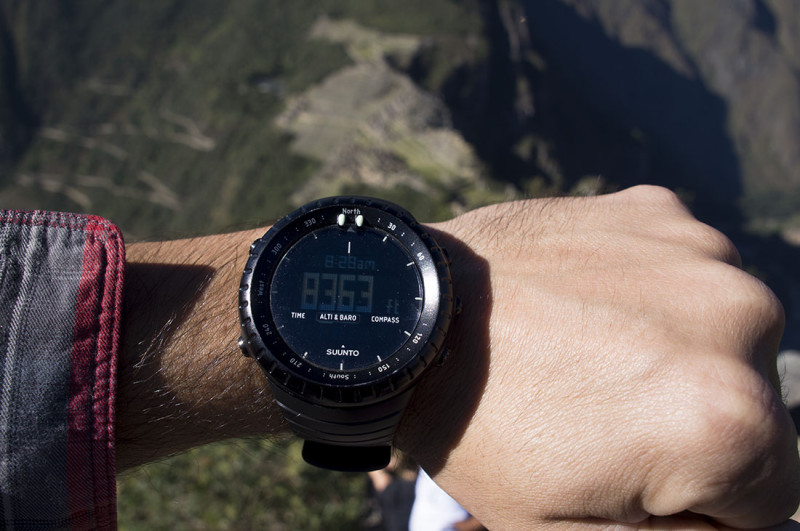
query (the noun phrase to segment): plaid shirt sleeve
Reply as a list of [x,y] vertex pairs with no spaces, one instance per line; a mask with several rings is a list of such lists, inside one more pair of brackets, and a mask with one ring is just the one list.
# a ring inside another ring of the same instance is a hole
[[0,496],[0,527],[6,529],[114,529],[116,525],[116,495],[114,451],[114,416],[117,354],[119,346],[125,247],[118,228],[98,217],[45,212],[0,211]]

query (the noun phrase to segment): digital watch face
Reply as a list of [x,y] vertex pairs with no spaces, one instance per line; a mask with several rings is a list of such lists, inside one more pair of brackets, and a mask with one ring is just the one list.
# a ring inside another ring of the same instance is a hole
[[423,307],[423,291],[422,280],[413,258],[395,237],[373,228],[360,229],[331,226],[311,232],[294,244],[279,262],[272,280],[270,306],[277,332],[291,349],[309,363],[321,368],[334,371],[349,371],[377,365],[389,358],[410,338],[418,323]]
[[[322,389],[348,387],[380,382],[408,380],[430,361],[430,339],[436,334],[435,350],[439,348],[446,324],[437,329],[441,297],[441,275],[449,277],[441,252],[408,214],[387,203],[361,198],[362,203],[340,202],[340,198],[329,198],[294,212],[279,222],[262,238],[254,243],[240,293],[243,331],[252,355],[257,358],[268,374],[284,386],[308,393],[307,384],[318,384]],[[448,308],[452,308],[452,296],[448,294]]]

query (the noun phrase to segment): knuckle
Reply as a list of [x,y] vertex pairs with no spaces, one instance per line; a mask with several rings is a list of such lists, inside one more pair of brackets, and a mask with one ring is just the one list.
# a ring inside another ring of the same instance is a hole
[[700,222],[693,222],[688,231],[689,240],[700,249],[703,254],[710,257],[741,268],[741,258],[737,248],[728,237],[716,229],[710,226]]
[[746,322],[750,322],[757,329],[767,329],[778,328],[782,330],[785,322],[784,308],[779,300],[771,290],[761,281],[744,272],[733,270],[740,279],[736,294],[731,292],[730,297],[733,301],[734,310],[738,310],[738,317]]
[[693,428],[687,433],[692,439],[692,456],[687,462],[693,462],[703,473],[708,485],[722,489],[733,488],[744,480],[769,478],[776,473],[775,467],[795,450],[792,425],[778,397],[768,382],[753,370],[734,363],[715,363],[712,378],[706,374],[704,387],[695,394],[693,404],[687,407],[682,418]]
[[700,418],[704,428],[701,440],[707,448],[717,448],[724,454],[731,456],[751,456],[757,451],[770,446],[769,442],[777,430],[770,429],[771,419],[770,411],[765,405],[762,395],[772,392],[763,385],[759,385],[755,377],[740,371],[728,371],[723,377],[724,370],[718,369],[718,382],[725,386],[713,386],[714,392],[705,397],[699,405],[703,410],[694,412]]
[[713,396],[708,397],[704,414],[706,426],[703,441],[707,449],[717,451],[722,466],[716,467],[717,481],[738,480],[743,476],[762,476],[763,468],[776,457],[784,454],[788,446],[791,451],[792,443],[790,424],[780,401],[769,383],[754,371],[738,370],[729,372],[725,384],[726,390],[717,389]]
[[[687,378],[695,383],[673,402],[674,411],[669,421],[671,436],[660,443],[667,458],[661,463],[667,468],[657,476],[667,498],[647,500],[654,508],[661,502],[660,511],[679,512],[683,510],[712,511],[720,510],[719,504],[725,505],[724,512],[732,510],[729,505],[756,492],[769,492],[797,472],[796,443],[791,421],[768,382],[747,366],[722,357],[704,358],[699,368],[702,373]],[[774,500],[776,508],[782,510],[797,498],[790,492],[785,500]],[[669,506],[663,506],[664,500],[669,501]],[[690,486],[682,491],[678,486]]]
[[749,306],[748,310],[754,317],[756,321],[772,326],[778,325],[782,328],[785,322],[785,313],[782,304],[772,291],[764,284],[753,277],[749,277],[749,293],[747,294]]
[[686,207],[679,197],[672,191],[666,188],[654,185],[636,185],[619,193],[625,195],[637,201],[647,204],[654,204],[663,207],[687,211]]
[[721,314],[742,326],[749,323],[759,328],[766,327],[782,326],[785,319],[783,306],[777,297],[764,283],[740,269],[726,264],[718,264],[718,267],[711,267],[706,270],[704,286],[718,286],[713,292],[709,290],[704,292],[707,297],[716,292],[715,302]]

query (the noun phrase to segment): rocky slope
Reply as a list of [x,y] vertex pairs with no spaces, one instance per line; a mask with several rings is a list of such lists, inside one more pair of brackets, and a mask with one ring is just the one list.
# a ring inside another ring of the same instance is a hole
[[[370,191],[385,196],[398,188],[406,188],[443,205],[453,200],[453,191],[465,188],[488,191],[490,184],[474,150],[453,127],[449,108],[434,94],[423,90],[406,75],[392,68],[391,64],[409,63],[423,45],[420,36],[385,34],[365,28],[351,21],[330,19],[323,16],[312,26],[309,38],[343,43],[354,64],[333,73],[321,82],[302,93],[288,99],[276,123],[293,134],[292,149],[297,153],[317,160],[322,164],[308,182],[290,195],[294,204],[302,204],[314,198],[356,191]],[[466,206],[462,201],[449,205],[457,210]]]

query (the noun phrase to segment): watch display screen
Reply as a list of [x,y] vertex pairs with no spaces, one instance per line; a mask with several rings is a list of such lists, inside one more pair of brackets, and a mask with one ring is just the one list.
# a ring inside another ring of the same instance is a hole
[[369,227],[364,228],[329,226],[304,234],[285,254],[278,263],[270,284],[270,310],[277,332],[292,351],[305,362],[329,371],[352,371],[380,365],[405,344],[413,334],[423,310],[423,282],[414,259],[400,241],[386,232]]

